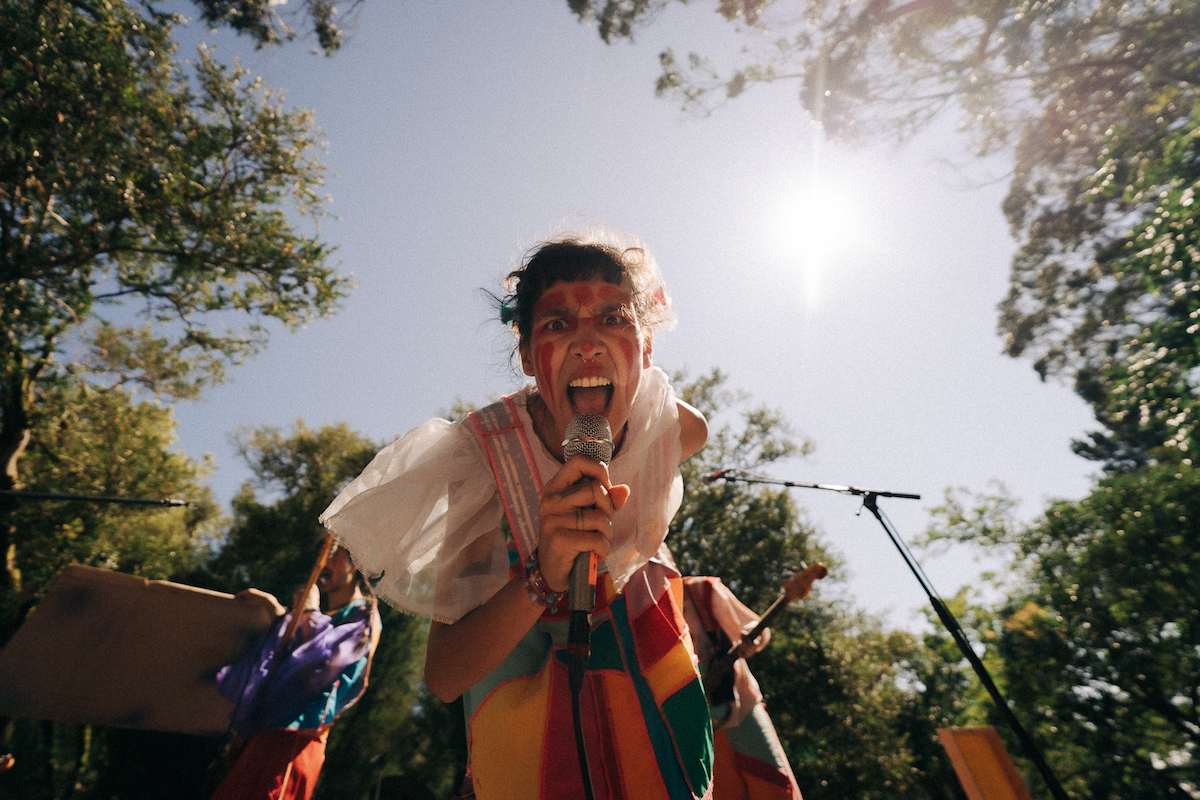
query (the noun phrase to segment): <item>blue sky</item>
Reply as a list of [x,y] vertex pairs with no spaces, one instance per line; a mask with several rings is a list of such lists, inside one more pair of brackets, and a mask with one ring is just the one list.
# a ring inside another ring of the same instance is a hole
[[[754,90],[702,119],[653,94],[660,50],[719,52],[735,43],[725,23],[703,4],[673,7],[633,42],[606,46],[560,2],[414,3],[367,0],[344,48],[332,59],[312,54],[312,41],[256,52],[243,40],[191,26],[181,35],[184,58],[201,38],[286,93],[285,107],[311,108],[326,136],[331,218],[321,228],[358,287],[338,314],[294,334],[276,333],[268,350],[198,402],[178,406],[180,445],[195,458],[211,452],[218,469],[211,482],[224,504],[249,475],[230,441],[238,426],[341,423],[384,442],[449,408],[457,397],[478,403],[516,388],[525,380],[509,360],[510,340],[483,290],[495,290],[526,246],[582,217],[638,233],[655,253],[674,303],[679,325],[655,338],[655,363],[697,374],[719,366],[732,387],[777,410],[817,445],[813,455],[775,467],[775,477],[922,494],[923,500],[880,502],[904,537],[919,536],[948,485],[984,491],[992,480],[1003,481],[1031,516],[1051,497],[1082,497],[1096,468],[1070,453],[1069,442],[1092,426],[1087,407],[1064,386],[1040,383],[1028,363],[1005,358],[994,326],[1014,246],[998,206],[1005,190],[1006,160],[972,161],[952,118],[904,147],[848,148],[823,141],[787,84]],[[874,520],[850,497],[797,489],[796,500],[847,562],[841,592],[894,625],[917,626],[912,610],[926,604],[918,585]],[[981,566],[963,549],[919,557],[943,596],[976,579]]]

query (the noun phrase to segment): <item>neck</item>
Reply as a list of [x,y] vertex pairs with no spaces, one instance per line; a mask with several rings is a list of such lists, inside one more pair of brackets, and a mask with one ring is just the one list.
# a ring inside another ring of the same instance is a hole
[[[539,393],[534,392],[527,401],[526,410],[533,423],[534,431],[548,452],[559,462],[564,462],[563,447],[563,439],[566,433],[558,430],[555,421],[548,411],[546,406]],[[629,423],[626,423],[613,437],[614,445],[613,458],[619,453]]]
[[548,412],[544,402],[539,393],[534,393],[530,398],[527,404],[527,411],[531,418],[535,433],[546,449],[556,460],[563,461],[563,454],[562,435],[557,431],[554,419]]

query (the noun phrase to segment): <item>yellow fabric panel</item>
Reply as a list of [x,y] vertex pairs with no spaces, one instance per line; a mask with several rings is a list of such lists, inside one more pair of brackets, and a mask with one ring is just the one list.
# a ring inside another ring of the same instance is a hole
[[[692,681],[697,679],[691,648],[677,646],[656,664],[648,668],[643,665],[643,674],[657,701],[661,702]],[[683,642],[689,642],[686,636]]]
[[[477,798],[535,798],[539,796],[542,765],[542,747],[548,710],[550,670],[544,669],[536,676],[513,679],[497,687],[476,710],[470,726],[470,750],[476,782],[475,787]],[[495,776],[494,785],[481,785],[477,776]],[[521,736],[511,736],[513,729],[524,731]]]

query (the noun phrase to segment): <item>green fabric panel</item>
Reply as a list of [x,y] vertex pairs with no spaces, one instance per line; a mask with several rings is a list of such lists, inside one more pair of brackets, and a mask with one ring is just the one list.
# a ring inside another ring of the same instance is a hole
[[[617,641],[616,634],[611,621],[607,620],[591,631],[591,637],[590,641],[591,649],[587,666],[587,670],[610,670],[624,672],[625,668]],[[555,656],[564,666],[568,665],[566,650],[562,649],[555,653]]]
[[763,726],[771,724],[765,710],[760,704],[735,727],[726,729],[727,736],[734,750],[754,757],[762,761],[780,766],[779,757]]
[[[638,663],[624,597],[619,597],[610,607],[622,650],[639,697],[647,729],[663,781],[671,798],[686,799],[703,796],[707,791],[711,778],[713,759],[712,733],[707,704],[699,678],[671,696],[660,709]],[[681,766],[681,756],[688,764]]]
[[681,753],[699,754],[698,758],[685,761],[684,767],[687,771],[689,780],[696,789],[697,795],[703,794],[711,777],[714,757],[710,720],[702,686],[698,678],[673,694],[664,701],[662,708],[676,742]]

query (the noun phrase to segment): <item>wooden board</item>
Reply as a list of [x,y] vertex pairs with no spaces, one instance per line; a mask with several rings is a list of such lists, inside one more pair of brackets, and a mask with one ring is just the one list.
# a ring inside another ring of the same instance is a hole
[[936,731],[950,758],[961,784],[970,800],[1033,800],[1002,741],[992,726],[940,728]]
[[111,571],[74,565],[67,568],[0,654],[0,716],[55,720],[201,734],[224,734],[232,704],[217,693],[214,674],[224,665],[237,659],[276,618],[269,603],[163,581],[152,581]]

